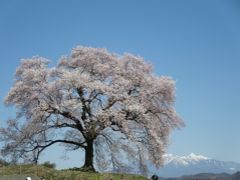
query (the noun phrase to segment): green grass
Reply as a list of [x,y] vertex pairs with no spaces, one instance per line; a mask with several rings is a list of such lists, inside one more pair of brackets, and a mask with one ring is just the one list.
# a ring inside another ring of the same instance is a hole
[[141,176],[137,175],[123,174],[117,174],[103,173],[83,172],[82,171],[58,170],[53,169],[38,165],[39,166],[29,165],[15,165],[17,166],[12,166],[0,167],[0,176],[6,175],[10,175],[17,174],[15,175],[33,174],[39,177],[44,176],[46,180],[145,180],[148,178]]

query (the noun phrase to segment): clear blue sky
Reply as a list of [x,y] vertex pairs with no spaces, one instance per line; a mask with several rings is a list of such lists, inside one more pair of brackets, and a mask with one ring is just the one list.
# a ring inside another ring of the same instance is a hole
[[[240,1],[236,0],[174,0],[165,1],[157,0],[123,0],[119,1],[105,0],[85,0],[60,0],[40,0],[0,0],[0,7],[0,119],[2,125],[7,118],[14,116],[14,110],[4,107],[3,100],[13,82],[15,70],[19,64],[21,58],[31,57],[35,55],[39,55],[51,59],[54,65],[61,55],[69,54],[71,49],[77,45],[83,45],[97,47],[104,47],[113,52],[121,53],[128,52],[142,56],[153,64],[157,74],[172,76],[177,82],[177,94],[176,109],[185,121],[186,127],[179,131],[175,131],[172,135],[168,152],[178,155],[188,154],[192,152],[221,160],[234,161],[240,162],[240,36]],[[81,164],[81,155],[66,161],[58,160],[61,150],[56,146],[45,153],[41,161],[48,160],[63,163],[59,167]]]

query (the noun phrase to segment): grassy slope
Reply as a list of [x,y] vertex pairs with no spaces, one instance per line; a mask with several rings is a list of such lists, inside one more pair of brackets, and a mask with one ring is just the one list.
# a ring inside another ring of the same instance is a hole
[[16,165],[18,166],[14,166],[0,167],[0,176],[2,175],[23,174],[34,174],[40,177],[40,176],[44,176],[46,180],[112,180],[145,180],[148,179],[142,176],[135,175],[121,174],[94,173],[77,171],[63,170],[56,170],[48,168],[43,166],[23,165]]

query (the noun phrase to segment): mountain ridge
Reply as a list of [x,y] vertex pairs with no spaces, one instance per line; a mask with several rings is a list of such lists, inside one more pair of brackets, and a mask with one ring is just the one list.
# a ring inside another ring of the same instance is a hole
[[240,173],[239,171],[233,174],[223,173],[216,174],[214,173],[201,173],[193,175],[187,175],[179,177],[173,178],[167,178],[159,177],[159,180],[201,180],[199,179],[204,180],[211,180],[209,179],[214,180],[240,180]]
[[240,170],[240,163],[227,161],[222,161],[207,157],[193,153],[190,154],[186,156],[179,156],[171,154],[166,154],[164,155],[165,165],[161,168],[157,170],[158,169],[150,168],[153,172],[157,172],[158,175],[162,177],[178,177],[188,175],[203,173],[217,173],[215,174],[224,173],[233,174]]

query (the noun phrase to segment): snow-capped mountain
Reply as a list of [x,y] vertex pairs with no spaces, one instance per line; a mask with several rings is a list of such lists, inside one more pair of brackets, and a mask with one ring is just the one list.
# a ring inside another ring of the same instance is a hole
[[160,168],[161,169],[155,171],[159,176],[166,177],[178,177],[184,175],[188,175],[200,173],[229,173],[231,174],[235,172],[240,171],[240,163],[230,162],[221,161],[206,157],[201,155],[197,155],[193,153],[192,153],[187,156],[178,156],[170,154],[166,154],[164,157],[165,161],[165,163],[164,167]]
[[171,154],[168,154],[164,155],[165,162],[165,166],[166,165],[170,163],[172,163],[176,165],[181,165],[185,166],[191,163],[196,163],[200,161],[207,160],[210,158],[200,155],[196,155],[193,153],[192,153],[187,156],[175,156]]

